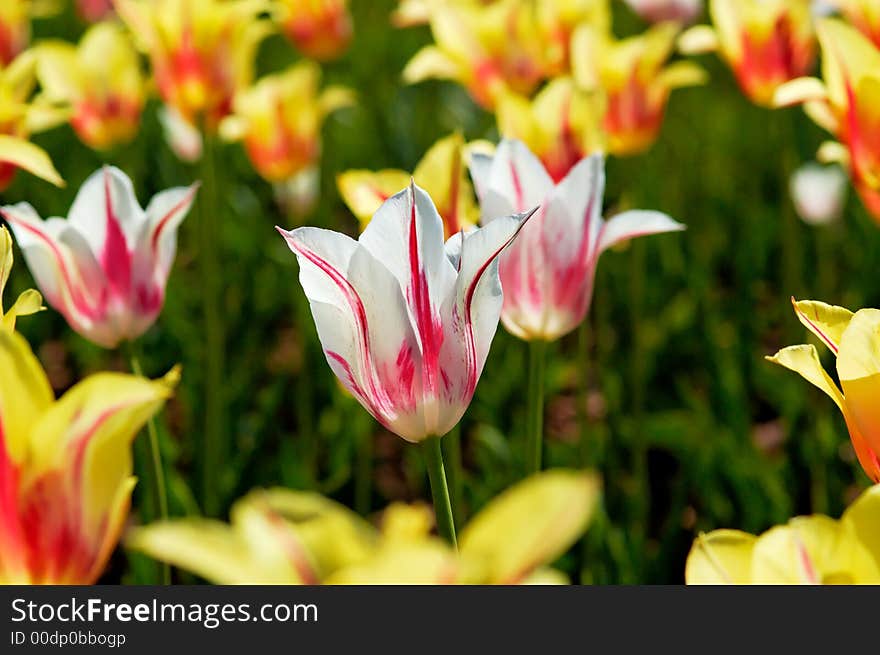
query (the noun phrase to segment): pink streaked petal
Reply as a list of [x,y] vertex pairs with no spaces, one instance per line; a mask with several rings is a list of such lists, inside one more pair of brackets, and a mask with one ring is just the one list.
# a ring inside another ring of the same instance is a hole
[[[495,202],[492,197],[496,194],[510,203],[514,212],[526,212],[543,203],[545,199],[554,187],[553,181],[538,158],[520,141],[513,139],[504,139],[499,145],[493,158],[488,181],[488,192],[483,194],[484,200],[482,211],[484,220],[489,220],[505,214],[493,214]],[[485,203],[491,205],[486,208]]]
[[498,272],[498,261],[502,251],[514,240],[535,210],[529,213],[499,218],[479,229],[465,235],[461,250],[460,271],[456,284],[455,299],[445,310],[445,323],[449,332],[441,361],[444,370],[450,381],[448,385],[460,394],[458,401],[463,411],[473,394],[497,327],[503,300],[501,284]]
[[163,191],[155,195],[150,202],[145,212],[146,216],[136,243],[136,260],[139,264],[143,263],[147,268],[136,271],[135,280],[146,274],[150,274],[150,279],[163,286],[171,269],[176,252],[178,229],[191,208],[200,184],[196,183],[188,187],[179,187]]
[[489,189],[493,157],[484,153],[473,153],[469,159],[468,166],[470,174],[478,200],[482,204],[483,200],[487,194]]
[[598,249],[600,253],[620,242],[640,236],[685,230],[686,226],[674,220],[665,214],[656,211],[634,210],[616,215],[605,223],[599,238]]
[[68,214],[68,219],[71,225],[75,226],[88,241],[96,258],[101,260],[106,247],[106,242],[112,235],[107,232],[108,218],[112,217],[112,222],[118,226],[121,233],[116,237],[123,237],[125,242],[129,247],[134,244],[144,219],[144,213],[135,196],[131,181],[122,171],[115,167],[105,166],[91,175],[80,188]]
[[566,266],[576,261],[585,261],[593,256],[602,226],[602,208],[605,185],[604,158],[601,154],[594,154],[579,161],[553,191],[546,205],[546,215],[543,225],[546,243],[553,250],[547,255]]
[[425,395],[435,395],[439,384],[439,354],[443,341],[443,328],[441,323],[440,310],[444,300],[452,295],[455,283],[455,271],[444,250],[442,221],[430,197],[412,182],[410,187],[383,203],[359,239],[360,244],[388,269],[398,282],[406,301],[407,310],[420,351],[420,363]]

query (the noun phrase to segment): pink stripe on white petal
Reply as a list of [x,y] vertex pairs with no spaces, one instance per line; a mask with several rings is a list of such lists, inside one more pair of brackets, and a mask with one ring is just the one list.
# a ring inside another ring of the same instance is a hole
[[105,210],[105,240],[99,256],[99,261],[111,290],[118,298],[124,298],[128,296],[131,284],[132,258],[126,238],[113,207],[110,168],[104,167],[103,174]]

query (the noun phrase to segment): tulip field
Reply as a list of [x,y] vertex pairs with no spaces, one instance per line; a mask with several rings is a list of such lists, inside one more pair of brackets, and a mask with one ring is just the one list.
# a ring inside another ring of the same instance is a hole
[[61,0],[1,0],[0,18],[0,582],[24,584],[615,584],[880,583],[880,163],[880,4],[872,0]]

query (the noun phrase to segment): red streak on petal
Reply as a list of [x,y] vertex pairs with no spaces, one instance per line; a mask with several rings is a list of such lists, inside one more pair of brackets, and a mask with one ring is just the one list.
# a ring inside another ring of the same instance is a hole
[[104,246],[99,259],[112,293],[121,298],[127,298],[131,285],[131,270],[132,266],[131,257],[126,239],[112,205],[111,176],[109,169],[104,168],[104,184],[106,231]]
[[151,248],[155,256],[158,249],[158,244],[164,230],[168,222],[179,212],[191,202],[196,191],[196,187],[192,187],[187,194],[164,215],[158,222],[151,237]]

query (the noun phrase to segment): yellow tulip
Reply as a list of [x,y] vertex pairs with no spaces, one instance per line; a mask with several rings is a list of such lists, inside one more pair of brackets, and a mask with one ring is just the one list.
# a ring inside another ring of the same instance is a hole
[[846,19],[866,36],[880,49],[880,5],[874,0],[833,0],[833,4],[841,10]]
[[45,309],[42,303],[42,296],[38,291],[30,289],[22,293],[10,309],[4,313],[3,306],[3,293],[13,265],[12,239],[6,227],[0,226],[0,328],[11,331],[15,329],[16,317],[30,315]]
[[0,5],[0,66],[6,66],[20,53],[26,48],[30,40],[30,0],[4,0]]
[[341,55],[349,45],[353,33],[352,22],[348,7],[348,0],[277,0],[275,18],[281,25],[285,34],[305,56],[322,61],[331,60]]
[[732,69],[743,92],[755,103],[762,106],[772,106],[775,91],[782,84],[806,74],[813,65],[815,53],[815,36],[811,10],[812,0],[710,0],[710,10],[715,29],[704,26],[694,27],[683,35],[680,44],[683,52],[694,53],[717,50]]
[[259,18],[260,14],[270,8],[269,0],[115,0],[116,9],[135,37],[142,50],[149,54],[157,87],[164,102],[174,107],[184,120],[212,132],[223,117],[230,113],[236,92],[248,86],[253,78],[255,54],[260,41],[271,32],[270,22]]
[[498,126],[502,136],[521,140],[540,158],[548,172],[555,182],[561,181],[573,166],[588,155],[605,149],[605,135],[601,122],[605,106],[605,96],[599,91],[586,91],[575,85],[569,77],[557,77],[546,86],[531,100],[518,94],[504,93],[500,99],[497,111]]
[[876,402],[880,394],[880,309],[862,309],[854,314],[847,309],[814,301],[793,302],[798,319],[836,355],[836,367],[842,391],[823,369],[814,345],[800,345],[784,348],[768,360],[793,370],[831,397],[844,416],[857,457],[866,474],[875,482],[880,482],[880,405]]
[[312,61],[303,60],[282,72],[264,77],[251,87],[243,90],[236,95],[231,116],[224,121],[220,133],[229,140],[242,140],[251,161],[257,171],[269,182],[282,182],[315,165],[319,158],[321,149],[320,132],[323,121],[331,111],[353,104],[354,94],[345,88],[332,86],[320,91],[320,67]]
[[140,116],[145,100],[145,81],[140,71],[138,56],[129,39],[115,23],[106,22],[93,25],[82,38],[78,46],[59,41],[41,43],[36,49],[38,61],[37,75],[46,97],[51,102],[69,107],[71,112],[70,122],[80,139],[92,148],[102,149],[129,142],[136,134],[140,126]]
[[546,74],[545,58],[546,51],[540,25],[531,5],[522,0],[500,0],[487,6],[469,3],[438,4],[430,10],[430,24],[435,44],[422,48],[409,62],[403,72],[404,80],[409,84],[432,78],[453,80],[463,85],[478,104],[487,109],[493,109],[500,94],[505,90],[529,95]]
[[233,506],[230,525],[201,519],[183,519],[132,529],[126,541],[129,547],[198,574],[211,582],[230,584],[450,584],[538,584],[566,582],[562,574],[545,567],[566,551],[585,530],[598,500],[599,480],[593,473],[553,469],[534,476],[516,485],[488,504],[461,533],[461,549],[457,554],[444,542],[430,534],[433,514],[429,506],[394,504],[385,510],[378,530],[345,507],[313,493],[277,489],[252,492]]
[[819,158],[824,161],[838,161],[848,167],[854,185],[866,207],[876,220],[880,223],[880,49],[854,28],[837,19],[826,19],[819,22],[817,29],[823,56],[822,68],[824,81],[813,78],[799,78],[780,88],[776,93],[775,102],[779,105],[804,103],[805,109],[812,119],[835,136],[840,142],[828,142],[820,149]]
[[466,144],[461,134],[456,133],[439,140],[430,148],[416,167],[412,175],[402,170],[388,169],[375,172],[364,170],[351,170],[338,175],[337,184],[342,198],[364,228],[385,200],[408,186],[411,180],[426,190],[436,204],[438,212],[443,220],[446,239],[462,230],[467,230],[476,225],[479,218],[479,209],[474,200],[472,187],[466,175],[467,158],[472,150],[487,147],[481,142]]
[[157,382],[129,375],[106,373],[92,375],[55,401],[45,374],[26,341],[19,334],[0,329],[0,481],[0,582],[16,584],[91,584],[99,577],[116,543],[125,520],[135,479],[132,475],[131,443],[141,428],[170,395],[179,377],[176,370]]
[[793,518],[785,525],[777,526],[758,536],[734,530],[717,530],[696,538],[687,560],[685,577],[688,584],[880,584],[880,484],[867,490],[846,510],[839,521],[820,515]]
[[607,98],[603,127],[607,134],[609,152],[620,155],[636,154],[648,148],[656,138],[662,123],[670,93],[673,89],[705,83],[706,75],[702,68],[691,62],[681,61],[666,65],[673,51],[679,27],[675,22],[657,23],[640,35],[617,41],[587,26],[580,27],[573,36],[572,49],[573,69],[577,82],[585,88],[602,88]]
[[18,167],[24,168],[45,179],[58,185],[62,184],[60,177],[52,166],[47,155],[41,149],[27,143],[31,134],[56,126],[68,118],[66,112],[53,107],[41,100],[30,101],[36,82],[35,74],[36,58],[33,49],[22,53],[7,66],[0,65],[0,137],[8,137],[0,140],[0,191],[4,190],[11,182]]

